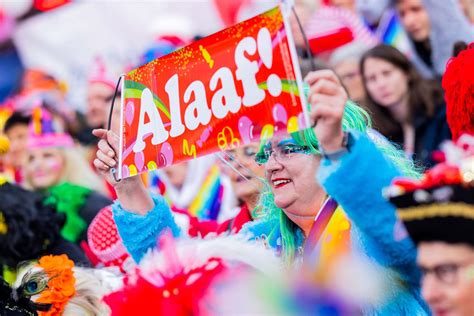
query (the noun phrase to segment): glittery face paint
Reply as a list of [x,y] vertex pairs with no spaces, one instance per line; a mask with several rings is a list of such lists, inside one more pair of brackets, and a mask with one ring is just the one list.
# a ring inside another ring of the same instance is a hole
[[[325,196],[325,192],[317,182],[315,176],[319,166],[320,158],[314,155],[301,151],[295,152],[289,151],[290,158],[281,159],[275,158],[275,154],[270,155],[265,165],[266,178],[274,195],[274,199],[276,206],[283,209],[287,215],[291,215],[299,217],[304,216],[313,216],[321,206],[320,203]],[[283,146],[296,146],[293,141],[286,138],[288,136],[281,136],[272,138],[271,145],[271,149],[280,148]]]
[[43,149],[34,149],[29,151],[25,168],[25,177],[34,189],[44,189],[52,186],[58,184],[62,177],[64,171],[65,165],[64,157],[61,149],[53,148],[45,148]]

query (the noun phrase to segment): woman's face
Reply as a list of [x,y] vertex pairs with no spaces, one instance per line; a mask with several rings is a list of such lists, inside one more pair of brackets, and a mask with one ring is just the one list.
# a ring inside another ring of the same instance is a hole
[[289,217],[312,216],[316,214],[320,205],[321,199],[325,194],[322,188],[316,181],[316,174],[321,159],[317,156],[309,153],[308,148],[304,147],[298,146],[295,141],[287,136],[281,136],[273,139],[267,145],[266,149],[268,160],[265,164],[266,179],[270,185],[276,206],[282,209]]
[[[259,143],[252,143],[236,149],[226,151],[222,153],[223,158],[232,166],[225,168],[230,179],[237,198],[247,203],[255,203],[263,186],[261,179],[263,179],[265,175],[264,167],[257,164],[254,159],[259,149]],[[228,170],[234,168],[236,170]]]
[[28,179],[34,189],[46,189],[59,183],[62,177],[65,167],[65,162],[64,157],[60,149],[54,148],[38,148],[29,150],[27,155],[26,164],[24,170],[26,179]]
[[429,38],[431,31],[431,24],[429,16],[426,10],[422,0],[398,0],[396,3],[396,9],[402,25],[410,37],[417,42],[421,42],[426,40]]
[[368,57],[363,64],[363,76],[367,91],[374,101],[384,107],[389,108],[400,103],[408,95],[408,77],[402,70],[391,63],[379,58]]
[[349,59],[341,62],[334,66],[334,70],[340,78],[348,93],[350,98],[354,101],[358,102],[362,102],[365,97],[365,92],[363,84],[362,77],[360,73],[358,61],[353,59]]
[[169,179],[170,183],[177,189],[181,189],[186,179],[188,171],[188,162],[183,162],[178,164],[177,164],[164,168],[163,170]]

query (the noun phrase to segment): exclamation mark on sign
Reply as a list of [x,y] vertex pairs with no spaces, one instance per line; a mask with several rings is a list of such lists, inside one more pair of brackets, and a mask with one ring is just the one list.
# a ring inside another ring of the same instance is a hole
[[[259,32],[257,36],[257,48],[261,59],[266,68],[271,69],[273,61],[273,54],[272,41],[270,33],[267,28],[262,28]],[[267,79],[267,88],[269,92],[272,96],[276,97],[280,95],[282,90],[282,84],[281,80],[278,75],[274,74],[270,74]]]

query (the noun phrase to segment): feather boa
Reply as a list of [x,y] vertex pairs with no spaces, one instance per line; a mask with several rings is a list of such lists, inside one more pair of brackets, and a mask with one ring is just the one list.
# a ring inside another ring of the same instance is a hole
[[164,234],[159,241],[159,247],[160,251],[154,250],[146,254],[135,273],[129,276],[123,289],[106,297],[105,301],[111,307],[113,316],[127,315],[148,313],[182,315],[206,315],[211,314],[209,310],[215,303],[215,286],[227,280],[236,280],[245,270],[258,271],[271,275],[281,274],[281,263],[272,251],[263,248],[261,244],[247,242],[236,236],[220,236],[215,238],[174,240],[170,234]]

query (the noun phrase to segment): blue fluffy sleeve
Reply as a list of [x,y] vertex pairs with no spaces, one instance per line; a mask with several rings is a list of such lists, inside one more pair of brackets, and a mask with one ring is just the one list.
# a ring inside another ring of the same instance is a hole
[[180,231],[175,222],[169,206],[162,196],[158,196],[152,197],[155,204],[154,208],[145,215],[141,215],[129,212],[123,209],[119,202],[115,202],[113,206],[113,216],[120,235],[127,250],[134,260],[138,263],[148,250],[156,246],[157,240],[161,233],[168,229],[172,232],[173,236],[176,237],[180,235]]
[[351,131],[351,137],[355,140],[349,152],[336,161],[331,161],[327,159],[322,159],[317,177],[329,195],[333,197],[342,207],[352,222],[354,235],[352,239],[358,239],[357,243],[367,255],[383,266],[397,269],[403,275],[405,280],[417,276],[416,261],[416,249],[396,215],[396,208],[382,196],[382,189],[390,185],[393,178],[402,175],[394,164],[385,157],[369,139],[365,134]]

